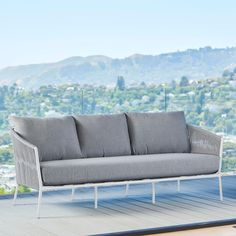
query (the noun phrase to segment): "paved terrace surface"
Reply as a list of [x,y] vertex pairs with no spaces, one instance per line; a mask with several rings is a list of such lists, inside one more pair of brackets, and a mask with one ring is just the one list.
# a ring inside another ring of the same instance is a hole
[[98,209],[94,209],[93,195],[93,189],[77,189],[75,195],[75,199],[71,201],[71,191],[61,191],[47,192],[43,194],[43,198],[41,212],[41,219],[36,219],[36,205],[37,199],[35,193],[26,194],[22,194],[18,197],[16,206],[13,206],[11,197],[0,197],[0,236],[60,236],[72,236],[98,234],[158,227],[192,223],[236,218],[236,176],[225,176],[223,180],[224,202],[219,202],[218,183],[217,179],[206,179],[186,181],[181,182],[181,192],[177,192],[176,182],[161,183],[157,185],[156,205],[152,205],[151,200],[151,185],[130,185],[129,197],[125,197],[125,186],[98,188],[99,194]]

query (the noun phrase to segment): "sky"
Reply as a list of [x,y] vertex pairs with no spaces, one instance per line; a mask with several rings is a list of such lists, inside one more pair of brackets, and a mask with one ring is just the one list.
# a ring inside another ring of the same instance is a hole
[[0,69],[9,66],[38,63],[55,62],[73,56],[104,55],[119,58],[127,57],[133,54],[149,54],[153,55],[180,50],[210,46],[217,48],[236,46],[236,0],[230,0],[82,0],[42,0],[38,1],[26,0],[0,0]]

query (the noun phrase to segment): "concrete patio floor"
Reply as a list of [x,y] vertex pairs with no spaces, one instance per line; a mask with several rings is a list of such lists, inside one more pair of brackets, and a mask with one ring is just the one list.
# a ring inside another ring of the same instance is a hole
[[63,191],[47,192],[43,194],[43,199],[40,219],[36,219],[36,193],[24,194],[19,195],[16,206],[13,206],[11,196],[0,197],[0,236],[60,236],[67,236],[90,235],[133,230],[202,222],[219,220],[236,218],[236,176],[223,177],[224,202],[220,202],[219,198],[218,185],[217,179],[206,179],[186,181],[181,182],[181,192],[177,192],[177,186],[176,182],[161,183],[157,185],[156,205],[152,205],[151,200],[151,185],[131,185],[128,197],[125,197],[125,186],[99,188],[99,194],[98,209],[94,209],[93,195],[93,189],[78,189],[75,193],[75,198],[72,202],[70,197],[71,191]]

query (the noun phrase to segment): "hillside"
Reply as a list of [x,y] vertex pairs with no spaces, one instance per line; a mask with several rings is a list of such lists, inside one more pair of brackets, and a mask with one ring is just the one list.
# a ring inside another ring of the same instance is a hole
[[101,114],[128,112],[147,112],[184,110],[188,123],[206,128],[220,134],[224,134],[224,159],[223,170],[227,171],[236,170],[236,85],[236,69],[230,71],[227,75],[218,78],[183,84],[184,83],[174,83],[166,84],[164,89],[162,85],[153,85],[139,84],[135,86],[128,86],[121,89],[117,88],[108,88],[104,86],[92,86],[75,84],[71,85],[66,84],[59,86],[45,86],[35,90],[25,90],[16,86],[0,86],[0,126],[0,163],[11,164],[13,163],[11,142],[9,134],[9,128],[8,117],[13,114],[20,116],[45,117],[49,116],[87,114]]
[[118,75],[123,75],[128,84],[135,83],[139,83],[143,81],[147,83],[158,83],[169,82],[174,79],[177,80],[184,75],[193,80],[199,80],[214,77],[219,77],[225,69],[236,65],[236,47],[220,49],[212,49],[210,46],[196,50],[190,49],[185,51],[156,55],[135,55],[121,59],[115,59],[103,56],[73,57],[54,63],[27,65],[10,67],[0,70],[0,85],[9,85],[15,83],[23,87],[30,88],[36,88],[42,85],[55,84],[75,83],[101,85],[102,84],[114,84]]

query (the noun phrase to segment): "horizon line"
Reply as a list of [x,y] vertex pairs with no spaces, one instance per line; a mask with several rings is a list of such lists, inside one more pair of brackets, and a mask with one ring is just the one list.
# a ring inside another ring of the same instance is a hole
[[152,57],[158,56],[170,54],[179,53],[183,53],[190,50],[197,51],[206,49],[213,50],[232,49],[236,49],[236,46],[215,47],[210,46],[209,45],[207,46],[195,48],[189,48],[182,50],[171,51],[157,54],[149,54],[135,53],[128,56],[118,57],[113,57],[105,55],[98,54],[83,56],[70,56],[63,59],[55,60],[57,61],[43,62],[33,63],[25,64],[11,65],[0,68],[0,71],[3,70],[18,67],[30,66],[37,65],[50,64],[54,64],[59,63],[65,61],[69,59],[76,58],[80,58],[99,57],[106,57],[106,58],[114,60],[114,59],[118,59],[120,60],[129,58],[137,56],[154,56]]

